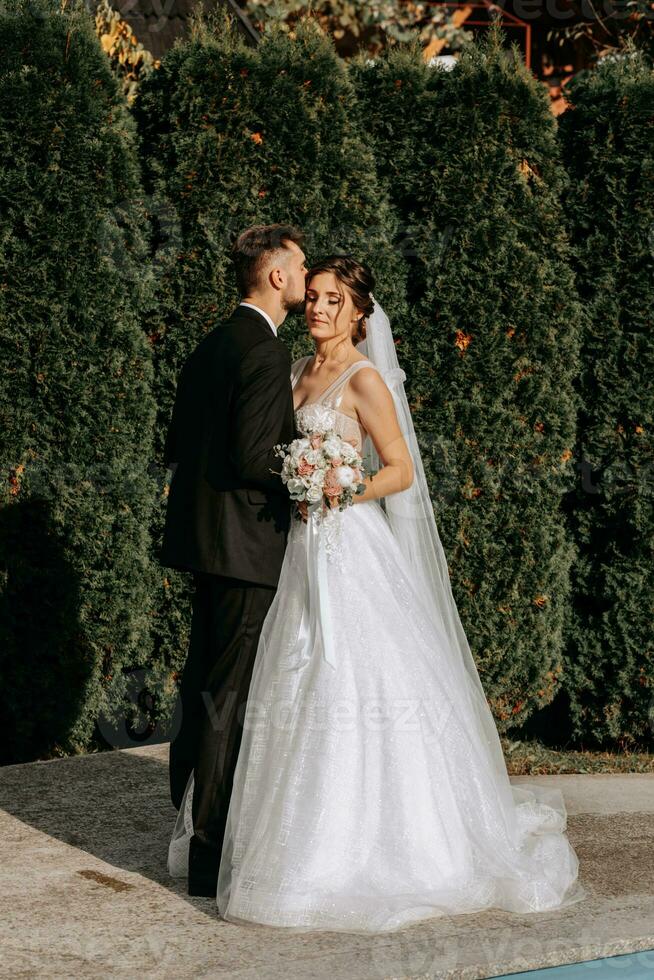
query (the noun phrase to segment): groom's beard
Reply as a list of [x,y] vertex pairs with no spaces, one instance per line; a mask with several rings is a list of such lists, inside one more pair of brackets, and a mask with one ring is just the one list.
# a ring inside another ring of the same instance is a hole
[[286,300],[283,302],[283,306],[287,313],[301,315],[305,313],[306,299],[304,296],[300,299],[296,300]]

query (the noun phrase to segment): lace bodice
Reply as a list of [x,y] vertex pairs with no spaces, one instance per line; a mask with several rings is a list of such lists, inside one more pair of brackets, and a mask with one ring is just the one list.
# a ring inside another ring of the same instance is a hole
[[[367,433],[357,420],[339,410],[345,389],[352,375],[359,369],[365,366],[376,368],[370,360],[366,359],[353,363],[336,378],[318,398],[302,405],[295,412],[296,423],[299,431],[306,431],[312,428],[312,420],[318,412],[322,416],[325,411],[329,411],[333,418],[333,428],[343,439],[354,440],[357,451],[361,453],[364,439]],[[292,366],[291,382],[293,390],[312,356],[307,355],[294,362]]]

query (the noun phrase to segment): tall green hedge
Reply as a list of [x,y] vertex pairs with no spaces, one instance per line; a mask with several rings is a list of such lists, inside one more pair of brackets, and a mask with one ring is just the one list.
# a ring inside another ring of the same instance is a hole
[[64,12],[47,0],[21,0],[0,13],[0,343],[3,369],[0,381],[2,504],[0,512],[0,713],[3,719],[1,762],[14,762],[85,749],[124,712],[119,700],[128,680],[122,668],[148,663],[152,613],[149,580],[149,524],[155,486],[150,475],[154,413],[151,355],[138,318],[151,300],[133,125],[82,3]]
[[562,520],[561,500],[574,478],[575,397],[573,388],[583,312],[575,293],[560,201],[565,182],[547,95],[521,61],[518,50],[502,50],[502,33],[495,26],[485,38],[467,48],[452,71],[425,66],[418,45],[389,51],[379,60],[356,59],[351,68],[359,101],[358,116],[373,142],[379,171],[400,214],[410,266],[411,331],[400,349],[409,368],[412,409],[421,440],[439,527],[448,558],[454,594],[498,726],[506,731],[553,698],[562,677],[563,632],[574,547]]
[[567,89],[571,107],[561,117],[560,136],[571,180],[566,202],[580,293],[590,316],[583,337],[578,389],[581,403],[579,431],[581,478],[569,501],[570,519],[580,549],[573,570],[573,590],[564,684],[571,705],[574,733],[601,744],[652,744],[654,668],[654,386],[654,74],[642,55],[629,50],[620,58],[605,58],[593,72],[581,72]]
[[[301,20],[291,36],[272,23],[256,49],[244,45],[228,15],[194,17],[190,39],[175,46],[143,86],[134,107],[146,182],[141,185],[134,127],[81,0],[63,13],[55,0],[18,0],[0,13],[0,296],[2,509],[0,513],[0,699],[6,733],[0,763],[86,749],[122,726],[135,681],[142,698],[134,720],[169,721],[189,640],[189,578],[151,564],[163,527],[166,493],[160,459],[180,367],[193,348],[238,301],[228,253],[235,234],[252,223],[292,222],[306,230],[308,263],[330,252],[351,252],[370,264],[378,280],[375,293],[391,316],[459,609],[499,728],[508,729],[567,697],[576,737],[630,744],[652,738],[652,497],[651,292],[654,245],[651,72],[638,55],[608,61],[570,85],[573,108],[562,116],[560,146],[544,90],[494,28],[485,40],[468,47],[451,73],[424,65],[419,44],[396,47],[373,63],[363,56],[346,67],[312,19]],[[295,357],[312,349],[303,318],[288,318],[280,330]],[[573,248],[562,231],[564,198]]]
[[[305,231],[307,264],[331,252],[350,252],[370,264],[379,283],[375,293],[400,329],[406,321],[405,266],[395,247],[395,219],[376,179],[374,159],[351,117],[354,93],[344,64],[312,19],[301,20],[292,38],[273,23],[255,50],[243,43],[228,15],[194,19],[191,37],[168,52],[160,70],[143,83],[135,106],[146,165],[147,191],[156,208],[175,216],[168,226],[176,229],[174,260],[162,268],[158,284],[158,306],[147,327],[154,346],[158,408],[157,443],[160,455],[173,403],[176,379],[183,362],[200,340],[239,302],[228,252],[237,233],[255,223],[293,222]],[[158,644],[174,675],[178,673],[187,653],[190,618],[190,576],[163,569]],[[279,332],[296,357],[313,349],[303,317],[288,317]],[[160,540],[165,505],[163,501],[153,532],[154,541]]]

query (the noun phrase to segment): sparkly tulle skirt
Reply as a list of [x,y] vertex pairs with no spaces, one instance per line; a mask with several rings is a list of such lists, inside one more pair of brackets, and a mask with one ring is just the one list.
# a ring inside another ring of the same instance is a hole
[[[430,611],[421,607],[382,506],[372,501],[359,503],[336,515],[339,533],[330,539],[325,565],[330,636],[329,652],[316,624],[308,580],[307,524],[293,520],[278,588],[263,627],[252,676],[221,859],[216,900],[220,915],[227,920],[307,930],[386,932],[428,917],[497,908],[523,914],[570,906],[587,895],[578,880],[578,859],[566,835],[566,810],[560,791],[536,785],[510,786],[498,739],[475,740],[469,696],[447,654],[447,637]],[[187,875],[193,781],[191,774],[169,845],[168,868],[173,876]]]

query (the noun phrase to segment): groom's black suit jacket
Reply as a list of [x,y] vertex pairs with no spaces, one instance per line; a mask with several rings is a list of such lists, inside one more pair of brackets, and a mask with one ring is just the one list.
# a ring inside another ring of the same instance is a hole
[[163,541],[159,559],[162,565],[184,570],[205,572],[271,586],[277,586],[291,520],[291,501],[279,475],[282,459],[272,453],[275,443],[289,443],[296,436],[291,381],[291,358],[288,349],[275,335],[266,319],[257,311],[241,305],[202,340],[184,364],[179,376],[172,416],[164,447],[164,465],[177,464],[169,490]]

